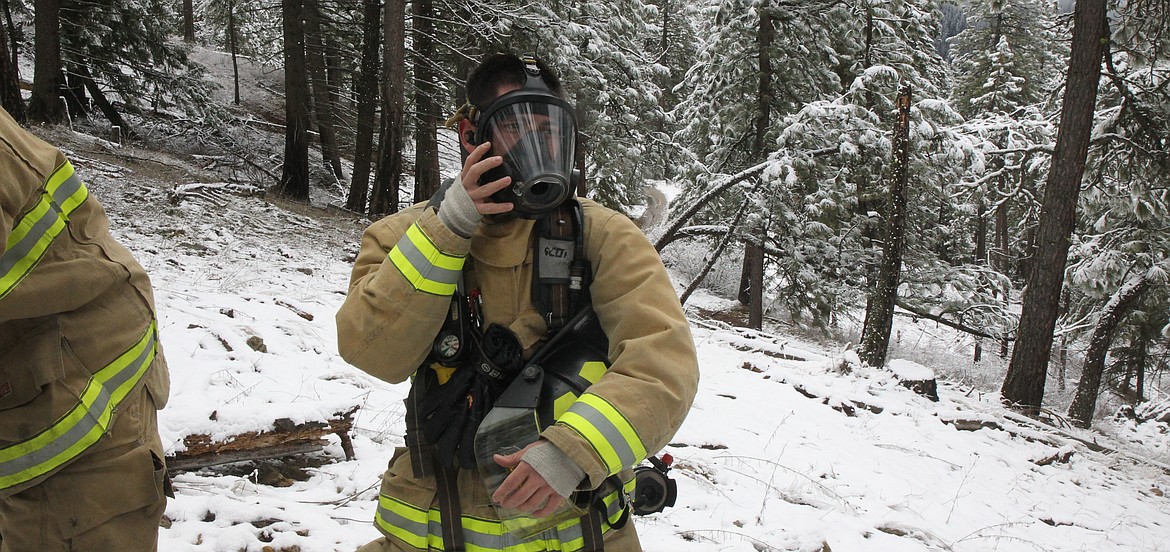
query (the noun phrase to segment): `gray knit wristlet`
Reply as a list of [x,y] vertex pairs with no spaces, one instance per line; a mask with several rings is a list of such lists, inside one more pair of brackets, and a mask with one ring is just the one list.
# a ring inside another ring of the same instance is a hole
[[474,203],[461,183],[460,179],[456,177],[447,190],[438,211],[438,218],[450,229],[463,238],[470,238],[483,217],[477,210]]
[[585,472],[561,450],[550,442],[542,441],[526,451],[520,459],[532,466],[559,495],[568,498],[584,478]]

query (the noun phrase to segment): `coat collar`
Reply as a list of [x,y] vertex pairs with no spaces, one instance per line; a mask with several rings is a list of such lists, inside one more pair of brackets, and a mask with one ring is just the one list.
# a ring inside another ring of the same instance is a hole
[[471,256],[479,263],[497,267],[512,267],[521,265],[529,254],[530,246],[530,238],[535,221],[523,219],[513,219],[501,222],[484,221],[478,228],[472,238],[471,247]]

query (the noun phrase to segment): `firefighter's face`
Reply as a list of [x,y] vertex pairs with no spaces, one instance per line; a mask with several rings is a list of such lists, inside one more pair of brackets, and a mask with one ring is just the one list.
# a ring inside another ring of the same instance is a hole
[[[524,147],[543,149],[545,154],[552,158],[559,157],[560,146],[557,137],[558,129],[548,114],[547,107],[528,104],[517,104],[514,108],[501,113],[484,123],[489,125],[487,137],[492,143],[491,155],[504,155],[511,151],[522,141],[527,141]],[[497,98],[522,87],[514,84],[504,84],[497,88]]]

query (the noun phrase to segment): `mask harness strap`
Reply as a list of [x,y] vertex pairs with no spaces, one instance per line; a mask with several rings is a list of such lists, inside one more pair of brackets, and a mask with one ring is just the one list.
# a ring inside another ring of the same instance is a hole
[[584,251],[583,218],[580,205],[574,198],[562,204],[539,221],[532,289],[532,301],[544,317],[550,335],[555,334],[585,305],[589,303],[588,289],[591,270]]

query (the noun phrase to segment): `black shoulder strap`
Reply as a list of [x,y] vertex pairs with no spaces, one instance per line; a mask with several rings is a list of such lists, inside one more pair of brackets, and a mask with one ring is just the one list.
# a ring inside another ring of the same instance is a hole
[[532,286],[532,301],[545,319],[550,334],[557,332],[576,313],[589,302],[589,279],[591,275],[591,268],[585,254],[584,243],[583,215],[581,206],[576,199],[571,199],[538,220],[534,255],[535,263]]

